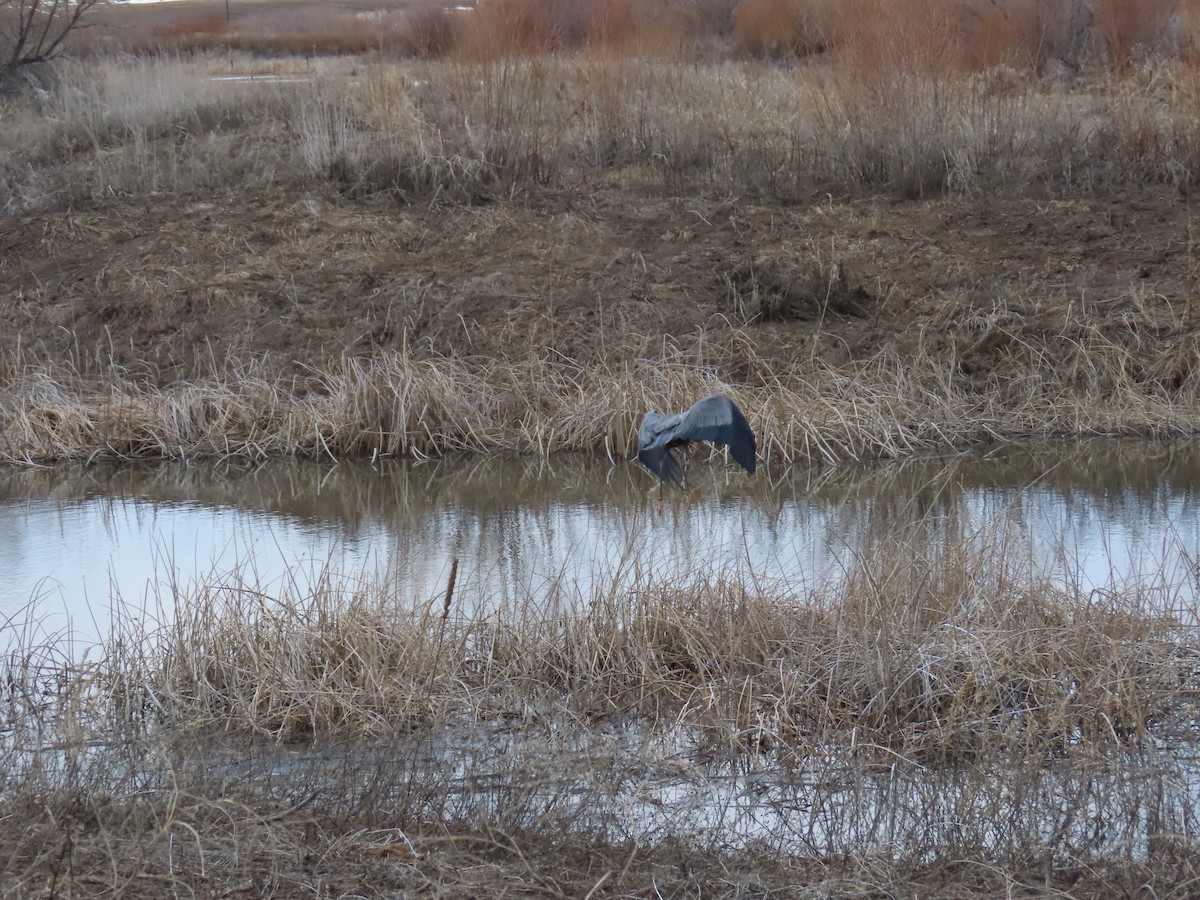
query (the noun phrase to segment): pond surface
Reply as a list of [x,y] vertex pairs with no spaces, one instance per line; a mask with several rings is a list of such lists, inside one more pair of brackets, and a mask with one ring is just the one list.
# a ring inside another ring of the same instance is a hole
[[113,606],[161,618],[191,586],[235,583],[271,596],[302,595],[323,582],[386,584],[400,596],[424,603],[444,593],[452,559],[460,560],[455,601],[470,605],[588,597],[639,578],[685,580],[732,573],[772,590],[801,595],[838,579],[880,535],[899,535],[924,554],[1002,529],[1006,546],[1058,581],[1098,591],[1135,585],[1159,590],[1176,613],[1193,615],[1200,539],[1200,447],[1091,444],[1056,448],[1008,448],[984,454],[822,470],[797,468],[749,477],[717,458],[692,460],[693,496],[668,493],[661,512],[654,479],[637,465],[570,455],[548,461],[477,457],[377,464],[141,465],[5,469],[0,478],[0,645],[71,632],[87,643],[108,631]]

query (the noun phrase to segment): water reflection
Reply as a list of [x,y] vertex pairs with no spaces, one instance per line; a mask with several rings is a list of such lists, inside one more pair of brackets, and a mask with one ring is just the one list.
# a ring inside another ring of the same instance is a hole
[[43,631],[69,627],[87,636],[104,632],[110,597],[157,615],[177,585],[239,579],[272,593],[289,584],[304,592],[321,574],[386,582],[401,596],[423,602],[443,591],[452,558],[461,560],[458,596],[463,603],[488,604],[507,599],[583,597],[649,571],[662,578],[685,578],[735,568],[773,589],[801,594],[853,567],[856,553],[880,532],[901,536],[918,550],[932,550],[994,522],[1006,522],[1010,540],[1058,577],[1094,590],[1152,579],[1191,591],[1200,532],[1200,447],[1092,444],[1067,448],[1007,448],[986,454],[846,468],[775,470],[751,479],[731,468],[694,465],[696,488],[691,502],[672,494],[659,515],[653,479],[637,466],[572,455],[546,460],[470,457],[411,463],[324,465],[283,461],[262,466],[124,465],[0,471],[0,616],[18,621],[35,597]]

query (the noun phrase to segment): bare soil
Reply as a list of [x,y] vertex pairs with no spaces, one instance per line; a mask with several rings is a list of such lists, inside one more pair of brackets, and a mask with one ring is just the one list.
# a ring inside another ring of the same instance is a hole
[[[1155,187],[1100,196],[977,196],[908,201],[819,197],[795,205],[627,183],[578,191],[550,190],[467,206],[356,199],[301,190],[257,196],[161,197],[0,220],[0,352],[23,351],[84,365],[98,358],[153,372],[165,383],[202,372],[217,358],[270,354],[276,362],[318,366],[338,357],[401,348],[488,357],[549,350],[581,361],[628,351],[630,336],[688,343],[703,333],[744,327],[764,354],[788,357],[817,346],[830,363],[867,358],[886,350],[940,354],[967,385],[1001,382],[1023,360],[1067,359],[1079,349],[1072,327],[1145,352],[1144,364],[1165,391],[1196,390],[1191,364],[1198,323],[1194,301],[1198,270],[1191,199],[1173,189]],[[1180,350],[1164,371],[1155,361],[1169,348]]]

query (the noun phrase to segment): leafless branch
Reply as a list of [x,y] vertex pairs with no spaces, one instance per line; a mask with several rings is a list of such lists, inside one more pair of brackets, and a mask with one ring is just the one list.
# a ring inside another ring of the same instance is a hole
[[93,8],[105,0],[0,0],[0,72],[23,65],[48,60],[59,52],[65,39],[82,21]]

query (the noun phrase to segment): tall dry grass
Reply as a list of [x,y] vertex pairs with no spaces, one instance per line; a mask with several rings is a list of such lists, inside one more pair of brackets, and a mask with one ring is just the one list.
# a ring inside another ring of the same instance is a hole
[[1186,740],[1186,702],[1194,693],[1194,626],[1152,608],[1161,590],[1095,602],[1041,576],[1003,529],[973,533],[953,523],[928,523],[905,534],[875,536],[863,546],[843,579],[800,596],[777,595],[734,573],[698,575],[694,583],[659,583],[650,575],[571,601],[568,593],[542,607],[527,601],[497,604],[455,596],[452,578],[445,594],[415,607],[378,589],[318,589],[310,596],[266,597],[252,585],[225,582],[172,600],[177,616],[153,642],[134,641],[153,650],[126,679],[130,691],[147,690],[154,706],[181,720],[251,733],[316,737],[452,722],[485,722],[516,708],[539,716],[566,715],[579,724],[618,718],[672,728],[691,726],[723,752],[775,751],[788,758],[852,732],[857,746],[924,760],[1009,751],[1051,757],[1081,743],[1094,749],[1140,742],[1155,728]]
[[761,63],[698,63],[597,52],[573,57],[543,55],[403,64],[233,61],[233,71],[283,76],[284,82],[219,81],[231,68],[229,57],[94,60],[64,71],[62,93],[36,105],[8,104],[0,137],[0,210],[58,209],[115,196],[331,185],[353,194],[392,194],[406,200],[500,198],[535,183],[582,188],[615,176],[656,180],[676,190],[700,183],[765,198],[799,198],[817,191],[857,192],[885,190],[904,195],[1001,189],[1087,190],[1118,183],[1165,182],[1187,187],[1196,179],[1197,79],[1190,62],[1161,62],[1079,91],[1006,68],[974,75],[951,63],[962,55],[945,23],[917,18],[882,44],[863,35],[844,43],[836,63],[788,69]]
[[1196,350],[1184,341],[1163,349],[1160,372],[1144,370],[1145,348],[1125,346],[1084,323],[1062,338],[1079,344],[1066,365],[1057,351],[1017,343],[1012,352],[1024,376],[999,379],[979,390],[954,377],[952,365],[933,353],[884,354],[873,360],[833,365],[811,356],[786,363],[764,356],[739,332],[704,337],[686,349],[668,341],[614,345],[598,362],[584,363],[534,354],[476,361],[427,353],[391,353],[367,359],[350,358],[302,377],[277,372],[267,360],[218,363],[217,375],[161,387],[151,379],[130,379],[125,369],[84,375],[66,366],[10,358],[0,369],[0,459],[9,463],[37,463],[69,459],[238,457],[260,459],[284,455],[323,458],[435,455],[452,451],[601,452],[617,459],[634,456],[637,424],[644,409],[686,409],[696,397],[720,389],[735,397],[759,433],[760,456],[770,465],[889,458],[1004,439],[1105,434],[1169,437],[1196,433],[1197,397],[1174,382],[1180,367],[1190,366]]

